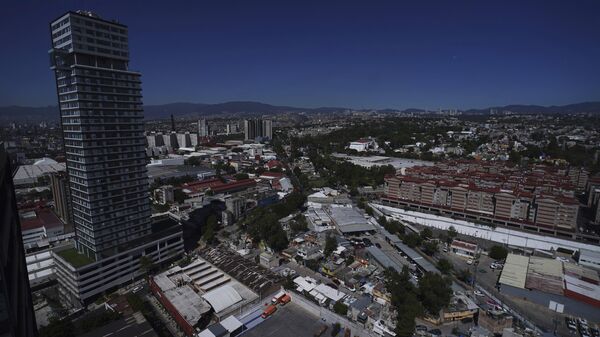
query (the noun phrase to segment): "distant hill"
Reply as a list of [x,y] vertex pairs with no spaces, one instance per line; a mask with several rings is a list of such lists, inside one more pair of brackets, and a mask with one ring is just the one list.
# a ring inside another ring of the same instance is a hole
[[[169,118],[171,114],[177,117],[196,117],[207,116],[240,117],[266,115],[285,113],[323,114],[344,112],[352,109],[341,107],[306,108],[286,106],[277,106],[258,102],[244,101],[236,101],[214,104],[192,103],[172,103],[160,105],[144,105],[145,119],[160,119]],[[488,115],[491,109],[495,109],[499,112],[506,111],[523,114],[532,114],[537,113],[546,114],[569,113],[591,113],[600,114],[600,102],[586,102],[559,106],[517,105],[511,105],[481,109],[470,109],[462,112],[471,115]],[[18,122],[33,121],[31,122],[58,120],[59,113],[57,106],[38,107],[6,106],[0,108],[0,124],[6,124],[14,121]],[[406,110],[390,109],[379,109],[380,113],[415,112],[423,112],[427,110],[416,108],[404,109]]]
[[464,111],[465,114],[488,114],[492,108],[499,112],[506,111],[522,114],[549,114],[572,113],[592,113],[596,114],[600,113],[600,102],[582,102],[584,103],[579,103],[560,106],[550,106],[528,105],[510,105],[498,107],[492,107],[484,109],[472,109]]
[[35,107],[9,106],[0,107],[0,124],[6,124],[11,122],[38,121],[43,121],[58,120],[59,114],[57,106]]

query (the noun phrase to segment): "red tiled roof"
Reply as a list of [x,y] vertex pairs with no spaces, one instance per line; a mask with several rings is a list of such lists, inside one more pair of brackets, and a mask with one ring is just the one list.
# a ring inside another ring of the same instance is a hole
[[52,228],[56,227],[63,226],[62,222],[51,209],[46,208],[44,209],[37,209],[33,211],[37,214],[35,218],[30,218],[26,219],[22,218],[20,219],[21,225],[22,230],[30,230],[43,227],[48,228]]
[[243,189],[248,188],[254,186],[256,186],[256,182],[252,179],[242,179],[244,180],[235,181],[226,183],[219,186],[211,187],[211,190],[215,192],[216,193],[220,193]]
[[260,177],[273,178],[280,178],[284,176],[284,174],[280,172],[262,172],[264,173],[260,174]]
[[277,160],[271,160],[267,162],[266,165],[269,168],[280,167],[283,165]]

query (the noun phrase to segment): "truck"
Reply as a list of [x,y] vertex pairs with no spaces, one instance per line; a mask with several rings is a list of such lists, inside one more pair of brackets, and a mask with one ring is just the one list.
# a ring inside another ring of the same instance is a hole
[[270,305],[265,309],[261,315],[262,318],[265,319],[270,316],[275,312],[277,311],[277,308],[274,304]]
[[283,291],[280,291],[272,298],[271,303],[274,304],[278,303],[282,297],[286,295],[287,294]]
[[285,295],[279,298],[279,303],[281,303],[281,305],[284,305],[290,302],[291,300],[291,296],[290,298],[289,294],[283,294]]

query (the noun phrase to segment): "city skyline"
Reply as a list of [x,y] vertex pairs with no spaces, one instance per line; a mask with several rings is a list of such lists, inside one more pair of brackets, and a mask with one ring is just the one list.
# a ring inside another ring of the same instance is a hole
[[[156,3],[124,2],[118,6],[78,1],[28,11],[21,5],[9,9],[24,15],[1,23],[12,29],[5,44],[15,48],[1,68],[0,103],[26,85],[28,93],[43,84],[54,90],[55,105],[37,108],[0,106],[0,334],[2,337],[116,336],[172,337],[355,336],[600,337],[600,100],[572,98],[598,96],[593,6],[583,3],[574,10],[561,3],[500,7],[472,3],[426,5],[352,3],[240,4],[232,10],[220,4],[156,5]],[[226,104],[157,104],[151,100],[196,97],[204,102],[242,94],[260,97],[225,99]],[[31,31],[44,36],[51,46],[34,52],[46,58],[44,70],[22,46],[41,44]],[[567,103],[518,104],[519,96]],[[39,81],[42,72],[54,74],[54,82]],[[46,89],[30,96],[29,103],[42,98]],[[510,99],[510,105],[477,102]],[[45,18],[65,4],[62,15]]]
[[[128,3],[118,7],[98,2],[47,5],[13,4],[7,8],[7,17],[2,23],[2,37],[14,46],[14,52],[9,54],[2,70],[6,75],[0,83],[0,106],[9,105],[37,106],[53,105],[55,97],[51,89],[51,77],[41,75],[48,62],[37,51],[49,49],[48,43],[38,37],[48,33],[48,26],[41,23],[51,21],[64,9],[90,9],[105,17],[116,17],[132,26],[134,56],[138,61],[135,69],[144,73],[145,103],[150,105],[177,102],[215,103],[229,101],[258,101],[271,104],[307,107],[338,106],[353,108],[475,108],[511,104],[559,105],[599,99],[600,86],[598,61],[600,52],[593,42],[598,28],[592,17],[598,4],[589,2],[575,5],[550,3],[543,6],[510,4],[503,7],[465,3],[454,4],[406,5],[383,3],[375,8],[360,3],[299,6],[264,4],[246,7],[242,4],[233,9],[215,5],[200,6],[191,4],[172,7],[167,16],[158,3]],[[31,24],[14,37],[9,28],[21,17],[30,17]],[[152,32],[153,39],[147,38],[146,32]]]

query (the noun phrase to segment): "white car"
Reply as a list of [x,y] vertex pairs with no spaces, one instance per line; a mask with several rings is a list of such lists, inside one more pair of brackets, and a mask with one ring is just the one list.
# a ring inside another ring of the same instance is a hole
[[478,290],[474,290],[474,295],[479,296],[484,296],[484,294],[482,292]]
[[472,265],[473,263],[473,259],[468,259],[466,263],[469,265]]

